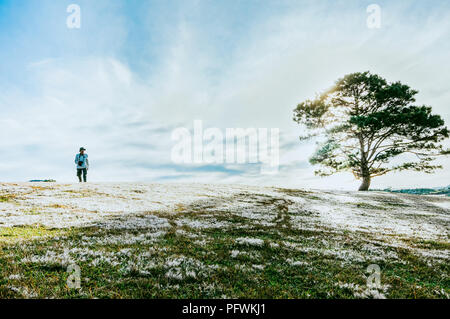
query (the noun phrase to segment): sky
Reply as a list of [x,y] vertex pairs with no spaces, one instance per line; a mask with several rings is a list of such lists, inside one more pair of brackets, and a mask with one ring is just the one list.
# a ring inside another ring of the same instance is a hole
[[[350,172],[327,177],[317,177],[308,161],[317,146],[314,141],[300,141],[298,137],[306,131],[292,120],[293,110],[298,103],[325,90],[345,74],[369,70],[391,81],[400,81],[419,91],[416,103],[429,105],[450,124],[450,64],[447,59],[450,48],[450,1],[379,1],[197,0],[112,1],[96,0],[0,0],[0,181],[14,182],[51,178],[61,182],[76,182],[74,158],[80,146],[86,147],[90,161],[89,180],[101,182],[138,182],[224,183],[326,189],[357,189],[359,183]],[[279,128],[279,168],[277,174],[262,174],[259,163],[175,163],[171,155],[176,142],[171,136],[180,126],[192,132],[195,120],[202,121],[203,128],[216,128],[225,134],[226,128]],[[450,161],[448,157],[437,160],[445,168],[432,175],[416,172],[405,172],[390,174],[373,179],[371,188],[448,186],[450,178]],[[380,28],[369,28],[367,6],[377,4],[381,10]],[[80,7],[80,28],[69,28],[67,6],[74,3]]]

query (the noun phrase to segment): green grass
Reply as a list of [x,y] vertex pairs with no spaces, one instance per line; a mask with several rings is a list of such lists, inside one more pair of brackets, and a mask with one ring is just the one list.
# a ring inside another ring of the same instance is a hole
[[[51,298],[288,298],[356,298],[355,291],[342,285],[346,283],[366,287],[367,265],[375,263],[381,267],[381,284],[388,287],[385,296],[391,298],[443,298],[445,293],[450,294],[449,268],[448,263],[434,262],[413,253],[409,249],[378,246],[385,258],[376,258],[364,250],[365,245],[374,240],[369,235],[352,232],[337,233],[324,228],[310,229],[298,229],[293,223],[287,209],[287,202],[277,201],[275,226],[265,226],[247,218],[227,212],[217,211],[213,213],[181,206],[175,212],[168,214],[153,212],[148,213],[168,219],[170,225],[161,236],[152,239],[132,241],[110,241],[119,236],[136,238],[140,235],[146,238],[156,232],[150,228],[130,229],[104,229],[93,227],[58,230],[36,226],[4,228],[0,230],[0,298],[22,298],[26,297]],[[67,287],[67,264],[62,261],[49,260],[35,261],[51,252],[63,257],[64,249],[80,248],[67,254],[81,268],[81,290]],[[205,221],[211,220],[230,222],[233,226],[226,229],[218,228],[194,229],[176,222],[181,218]],[[417,246],[439,250],[449,250],[448,243],[428,242],[413,242]],[[239,243],[237,239],[242,237],[262,239],[264,243],[260,246]],[[366,256],[362,261],[357,258],[343,258],[336,254],[345,252]],[[183,278],[179,279],[166,276],[170,270],[180,273]],[[184,262],[179,265],[168,266],[169,262],[182,257]],[[241,252],[233,258],[232,251]],[[262,204],[273,199],[261,199]],[[113,259],[101,259],[102,255]]]
[[14,195],[10,194],[4,194],[0,195],[0,202],[8,202],[14,199],[15,197]]

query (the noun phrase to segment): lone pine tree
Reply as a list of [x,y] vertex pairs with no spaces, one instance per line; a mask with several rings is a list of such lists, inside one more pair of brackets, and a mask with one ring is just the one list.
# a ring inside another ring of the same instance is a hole
[[442,118],[438,115],[433,114],[430,106],[419,106],[413,105],[417,91],[399,82],[389,83],[383,78],[369,72],[349,74],[338,80],[332,88],[312,100],[307,100],[297,105],[294,111],[294,121],[305,126],[309,133],[304,139],[322,136],[322,141],[315,153],[310,159],[310,163],[320,165],[321,169],[314,171],[318,175],[325,176],[344,171],[351,171],[357,179],[362,179],[361,191],[368,190],[372,178],[390,172],[404,170],[413,170],[431,173],[442,166],[431,163],[437,156],[450,154],[449,149],[444,149],[441,142],[449,136],[449,132]]

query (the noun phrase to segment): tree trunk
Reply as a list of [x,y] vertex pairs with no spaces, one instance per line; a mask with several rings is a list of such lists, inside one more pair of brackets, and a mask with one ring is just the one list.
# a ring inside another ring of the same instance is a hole
[[363,179],[362,183],[359,188],[359,191],[368,191],[368,190],[370,186],[370,171],[368,166],[367,157],[367,152],[365,152],[365,145],[363,137],[363,135],[359,133],[358,137],[360,144],[361,159],[360,166],[360,175]]
[[361,186],[359,187],[359,191],[368,191],[369,187],[370,187],[370,183],[371,181],[370,176],[363,176],[363,180]]

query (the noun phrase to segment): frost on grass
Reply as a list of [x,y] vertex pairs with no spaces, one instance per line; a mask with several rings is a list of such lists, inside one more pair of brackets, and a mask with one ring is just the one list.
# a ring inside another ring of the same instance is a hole
[[19,280],[23,277],[19,274],[12,274],[7,278],[10,280]]
[[374,287],[362,286],[357,284],[351,283],[345,283],[339,282],[335,285],[340,288],[348,290],[352,293],[354,297],[361,299],[365,299],[369,298],[374,299],[386,299],[385,293],[386,294],[390,286],[388,285],[383,285],[379,287]]
[[[20,273],[21,266],[36,268],[57,265],[64,267],[73,263],[117,274],[111,281],[150,279],[156,276],[161,289],[182,290],[185,283],[197,282],[203,296],[233,295],[233,290],[215,292],[222,287],[218,282],[205,282],[205,278],[225,278],[224,272],[231,275],[241,271],[244,276],[257,276],[269,269],[280,272],[288,268],[290,275],[307,271],[318,273],[328,264],[341,269],[352,267],[364,269],[370,263],[382,263],[386,265],[408,265],[414,257],[431,269],[445,265],[449,261],[450,198],[435,196],[419,196],[374,192],[363,193],[336,191],[291,190],[266,187],[228,185],[152,184],[132,183],[110,184],[43,184],[23,183],[19,184],[1,184],[0,195],[4,200],[0,202],[0,240],[6,242],[11,235],[18,237],[35,227],[47,230],[55,228],[60,232],[44,238],[44,231],[38,237],[32,232],[17,248],[20,252],[17,257],[13,249],[3,255],[15,264],[10,273],[2,274],[9,280],[10,290],[25,297],[32,297],[34,293],[17,287],[29,276]],[[392,288],[368,289],[349,280],[335,287],[356,298],[387,298]],[[439,287],[432,296],[448,297],[448,291]],[[447,280],[449,275],[442,272],[440,280]]]
[[122,233],[117,235],[111,234],[107,236],[83,236],[80,245],[85,246],[99,245],[103,246],[116,245],[132,245],[139,244],[143,245],[150,244],[154,242],[167,232],[163,230],[152,231],[154,230],[149,230],[149,231],[142,233],[137,234],[129,232]]
[[184,218],[177,220],[176,223],[179,226],[187,226],[194,229],[201,229],[220,228],[225,228],[229,226],[229,223],[218,221],[214,219],[210,219],[194,220],[186,218]]
[[399,235],[428,239],[439,238],[447,239],[450,224],[449,199],[435,196],[417,198],[411,195],[371,192],[366,194],[338,191],[333,192],[317,191],[294,193],[268,187],[260,187],[225,185],[141,184],[132,183],[110,184],[60,184],[50,183],[46,185],[29,183],[9,184],[3,183],[1,190],[1,194],[7,194],[11,200],[0,202],[0,227],[7,227],[39,224],[43,226],[60,228],[89,226],[133,228],[165,222],[154,217],[124,217],[143,215],[149,212],[174,212],[180,206],[210,212],[209,218],[177,218],[176,223],[198,229],[207,228],[223,228],[230,225],[226,221],[213,218],[215,212],[230,213],[247,219],[252,223],[269,226],[276,225],[280,206],[286,206],[294,225],[300,228],[304,226],[325,226],[340,230]]
[[38,297],[38,295],[34,292],[24,287],[7,286],[10,290],[20,295],[24,298],[29,299]]
[[173,258],[169,258],[166,262],[164,266],[167,270],[165,276],[169,278],[180,280],[187,278],[195,278],[207,275],[210,269],[204,265],[201,261],[183,256]]
[[241,238],[237,238],[236,241],[239,244],[250,245],[257,246],[261,246],[264,244],[264,240],[256,238],[252,238],[242,237]]
[[254,264],[251,266],[255,269],[260,270],[264,270],[265,266],[264,265]]
[[286,262],[292,266],[307,266],[308,264],[307,262],[298,260],[295,260],[291,258],[287,258],[289,259],[286,259]]

